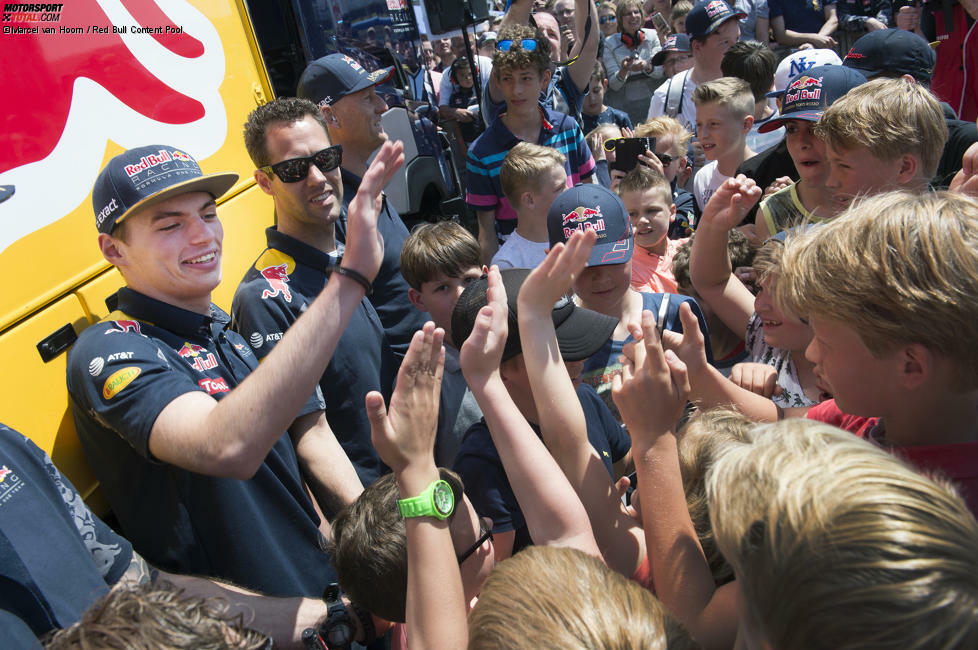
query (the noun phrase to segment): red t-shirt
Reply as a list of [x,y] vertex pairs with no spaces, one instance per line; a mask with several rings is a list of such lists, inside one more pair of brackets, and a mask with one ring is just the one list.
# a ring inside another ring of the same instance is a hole
[[[939,475],[951,480],[965,500],[973,514],[978,518],[978,441],[935,445],[921,445],[892,448],[893,453],[929,475]],[[834,398],[812,407],[808,412],[807,418],[836,426],[877,444],[872,431],[879,423],[879,418],[869,418],[845,414],[837,407]]]

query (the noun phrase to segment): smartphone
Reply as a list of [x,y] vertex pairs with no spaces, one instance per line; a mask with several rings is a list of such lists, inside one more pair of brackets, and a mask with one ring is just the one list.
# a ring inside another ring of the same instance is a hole
[[625,171],[626,173],[630,171],[638,164],[638,156],[648,152],[654,152],[656,142],[656,138],[644,137],[638,138],[621,138],[614,141],[615,161],[610,164],[610,169]]
[[652,22],[658,32],[671,33],[671,28],[667,20],[663,17],[661,13],[657,12],[652,16]]

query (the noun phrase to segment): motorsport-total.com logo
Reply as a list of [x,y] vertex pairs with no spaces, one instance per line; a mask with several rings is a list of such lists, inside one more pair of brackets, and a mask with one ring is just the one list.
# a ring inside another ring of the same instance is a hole
[[9,23],[59,22],[61,18],[61,13],[64,3],[4,3],[1,22]]

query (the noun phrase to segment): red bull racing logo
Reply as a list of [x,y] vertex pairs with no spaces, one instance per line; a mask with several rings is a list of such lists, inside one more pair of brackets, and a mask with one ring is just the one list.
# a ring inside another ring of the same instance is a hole
[[266,289],[262,292],[262,299],[266,299],[272,297],[276,297],[280,294],[284,297],[287,302],[291,302],[291,293],[287,285],[289,281],[287,269],[287,264],[283,264],[279,265],[266,267],[258,271],[268,283],[270,288]]
[[109,329],[104,333],[107,334],[118,332],[133,332],[137,334],[141,334],[139,322],[134,320],[117,320],[112,322],[115,329]]
[[786,89],[784,99],[784,103],[809,100],[819,100],[821,95],[823,77],[812,77],[803,75],[791,83]]
[[584,231],[591,230],[595,231],[599,238],[605,237],[605,221],[599,205],[597,208],[589,208],[581,206],[569,213],[562,215],[563,235],[565,239],[569,239],[572,233],[578,230]]
[[723,13],[728,10],[727,4],[721,0],[714,0],[707,5],[706,10],[708,17],[712,18]]
[[177,350],[177,354],[181,357],[187,360],[192,367],[199,372],[211,369],[217,366],[216,357],[205,348],[201,346],[187,342],[185,342],[184,346]]

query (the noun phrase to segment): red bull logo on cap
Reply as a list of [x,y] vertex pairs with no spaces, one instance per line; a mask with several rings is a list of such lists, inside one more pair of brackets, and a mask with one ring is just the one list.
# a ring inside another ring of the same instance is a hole
[[276,297],[281,294],[285,298],[287,302],[291,302],[291,293],[287,285],[289,281],[286,263],[280,265],[271,266],[260,269],[259,272],[268,283],[270,288],[266,289],[262,292],[262,299],[266,299],[272,297]]
[[821,87],[823,77],[811,77],[803,75],[791,83],[786,90],[784,100],[785,103],[808,100],[819,100],[821,95],[822,88]]
[[[193,368],[199,372],[211,369],[217,366],[216,357],[205,348],[201,346],[187,342],[185,342],[183,347],[175,351],[179,356],[187,360]],[[200,356],[205,353],[207,356]]]
[[563,233],[564,238],[568,239],[574,231],[579,230],[585,231],[590,230],[595,231],[599,238],[605,237],[605,221],[599,205],[597,208],[590,208],[581,206],[569,213],[562,215]]
[[343,59],[346,63],[350,65],[350,67],[359,72],[363,72],[363,69],[357,61],[347,55],[343,55]]
[[131,165],[126,165],[124,169],[127,175],[131,178],[140,172],[150,168],[164,164],[173,160],[171,153],[165,150],[160,150],[158,154],[152,154],[142,157],[138,163]]
[[723,13],[728,10],[727,4],[721,0],[714,0],[707,5],[706,10],[708,17],[713,18]]

